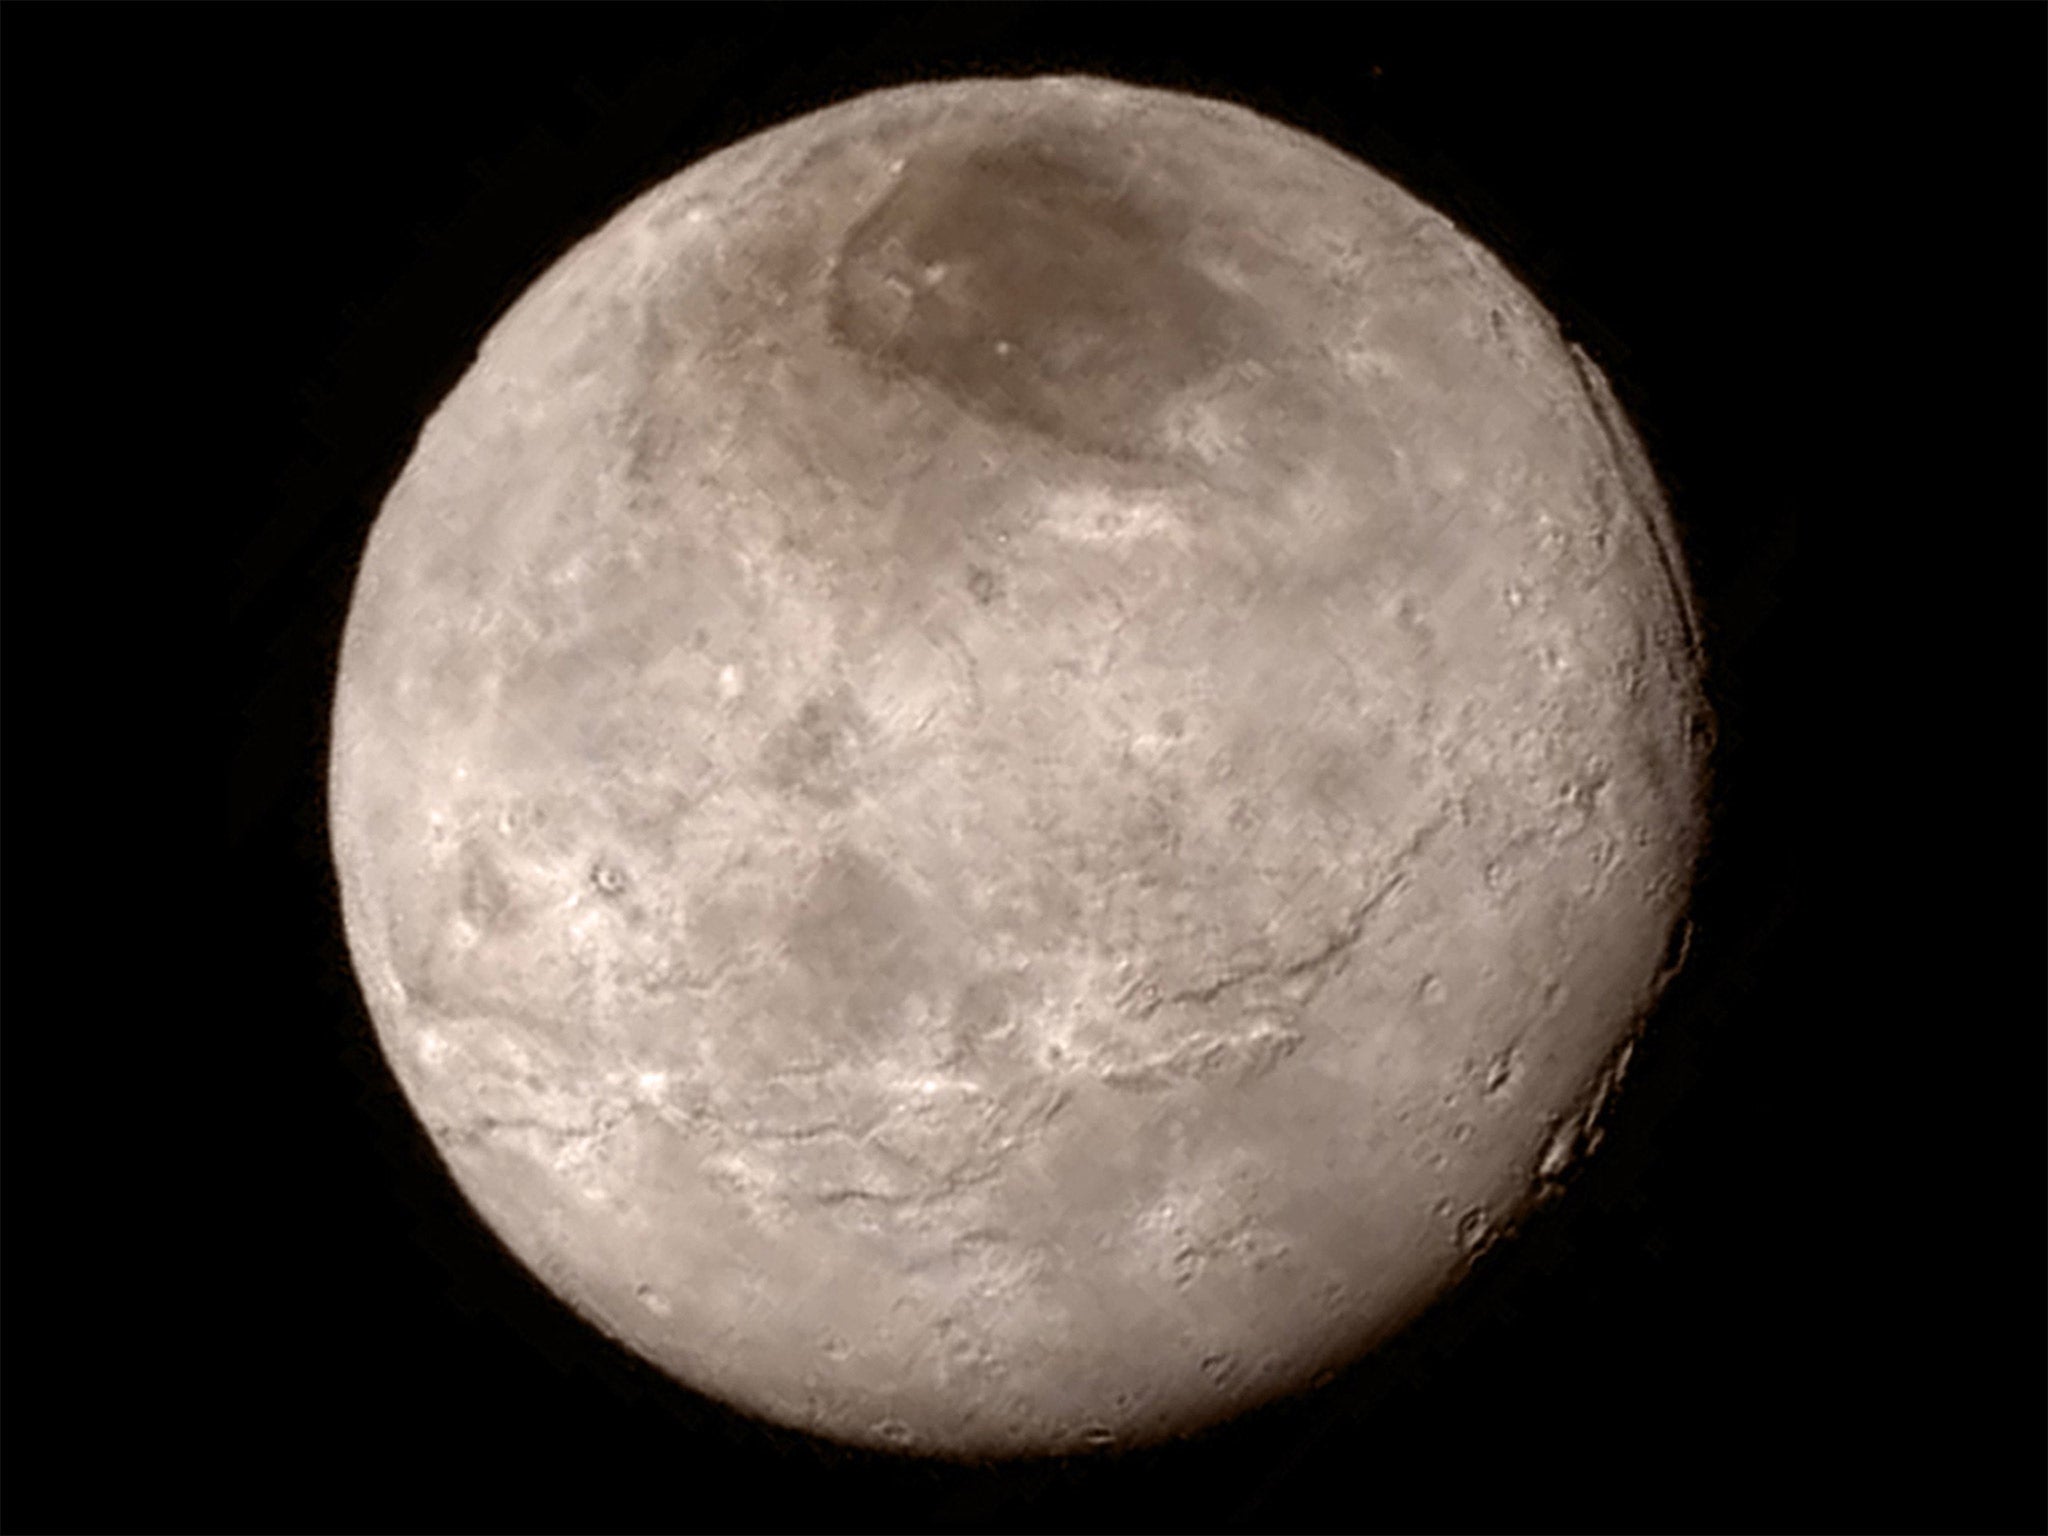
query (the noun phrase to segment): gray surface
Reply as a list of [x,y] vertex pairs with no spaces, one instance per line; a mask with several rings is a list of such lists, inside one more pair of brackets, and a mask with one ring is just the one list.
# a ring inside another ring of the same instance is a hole
[[855,1441],[962,1453],[1142,1440],[1224,1416],[1364,1349],[1428,1301],[1582,1151],[1656,987],[1699,837],[1696,663],[1681,576],[1646,467],[1598,377],[1490,256],[1384,179],[1312,140],[1216,102],[1065,79],[883,92],[786,125],[708,159],[634,203],[521,298],[427,428],[372,535],[349,620],[335,721],[332,822],[352,948],[386,1053],[462,1188],[507,1244],[587,1317],[692,1385],[762,1414]]

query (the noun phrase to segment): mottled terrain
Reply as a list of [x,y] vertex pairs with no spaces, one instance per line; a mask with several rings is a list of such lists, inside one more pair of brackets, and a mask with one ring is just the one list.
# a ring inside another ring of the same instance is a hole
[[1224,1416],[1358,1353],[1429,1301],[1583,1152],[1675,952],[1697,843],[1705,720],[1683,576],[1646,463],[1597,373],[1490,255],[1389,182],[1319,143],[1225,105],[1082,79],[886,91],[750,138],[651,191],[564,259],[508,313],[423,434],[371,537],[350,618],[335,714],[331,812],[351,945],[388,1058],[464,1191],[511,1248],[586,1316],[689,1384],[761,1414],[851,1440],[955,1453],[1010,1453],[1152,1438]]

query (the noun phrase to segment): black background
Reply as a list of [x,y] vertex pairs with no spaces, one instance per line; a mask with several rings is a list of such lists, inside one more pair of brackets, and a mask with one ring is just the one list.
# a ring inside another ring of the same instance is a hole
[[[5,365],[9,834],[3,1515],[12,1530],[1264,1529],[2037,1530],[2048,1528],[2043,1141],[2043,370],[2046,11],[2038,7],[291,7],[125,9],[14,5],[3,16]],[[1673,497],[1703,604],[1720,726],[1716,824],[1690,964],[1642,1049],[1604,1147],[1572,1196],[1375,1365],[1190,1444],[1119,1457],[1001,1469],[890,1462],[733,1418],[604,1346],[537,1289],[465,1212],[382,1068],[346,963],[326,853],[320,776],[330,676],[359,542],[420,426],[502,308],[608,212],[708,149],[867,88],[936,75],[1083,70],[1232,97],[1366,157],[1491,243],[1611,373]],[[126,722],[98,808],[119,857],[86,854],[41,792],[86,767],[33,712],[52,694]],[[219,675],[232,692],[226,852],[176,767],[201,756]],[[182,660],[185,629],[226,577],[227,655]],[[58,903],[20,858],[48,837],[95,897]],[[68,525],[91,555],[43,556],[46,526]],[[80,639],[127,621],[141,635],[102,653]]]

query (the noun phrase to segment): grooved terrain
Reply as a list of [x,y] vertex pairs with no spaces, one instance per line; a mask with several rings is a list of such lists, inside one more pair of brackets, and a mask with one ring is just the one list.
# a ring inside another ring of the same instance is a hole
[[1684,578],[1648,468],[1597,373],[1489,255],[1378,175],[1295,133],[1225,105],[1082,79],[884,91],[780,127],[703,161],[627,208],[520,299],[426,429],[370,540],[350,617],[335,712],[332,821],[352,949],[387,1055],[463,1189],[510,1246],[581,1312],[688,1383],[760,1413],[854,1441],[952,1453],[1012,1453],[1143,1440],[1210,1421],[1309,1378],[1401,1325],[1583,1155],[1667,968],[1698,840],[1704,721]]

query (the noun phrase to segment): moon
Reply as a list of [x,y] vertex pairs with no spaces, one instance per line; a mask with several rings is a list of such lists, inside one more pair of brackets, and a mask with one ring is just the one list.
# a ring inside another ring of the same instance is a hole
[[1709,720],[1685,568],[1647,458],[1601,373],[1492,254],[1387,178],[1312,137],[1227,103],[1082,77],[923,84],[859,97],[732,144],[637,198],[517,300],[424,429],[368,537],[348,617],[332,717],[329,821],[350,949],[382,1050],[461,1191],[509,1249],[575,1311],[677,1380],[749,1413],[845,1442],[942,1456],[1013,1456],[1148,1443],[1216,1423],[1359,1357],[1403,1327],[1560,1186],[1588,1149],[1682,943],[1704,822]]

